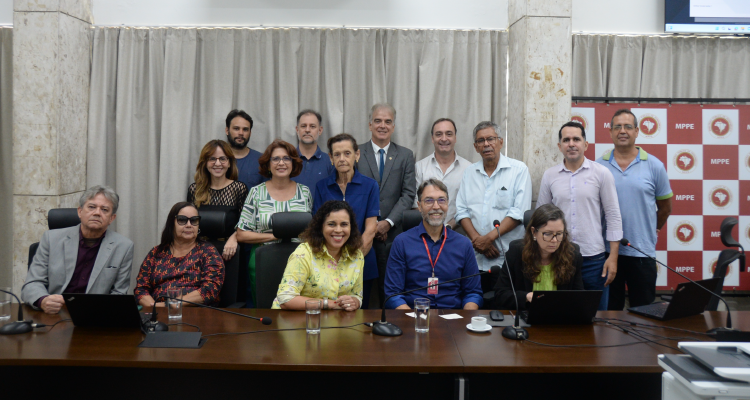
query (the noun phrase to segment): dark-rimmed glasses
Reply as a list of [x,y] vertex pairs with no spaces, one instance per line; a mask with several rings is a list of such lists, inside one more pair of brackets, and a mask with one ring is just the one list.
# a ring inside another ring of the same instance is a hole
[[200,222],[201,218],[200,216],[186,217],[188,216],[180,215],[176,215],[175,219],[178,225],[182,226],[186,225],[189,220],[192,226],[198,226]]

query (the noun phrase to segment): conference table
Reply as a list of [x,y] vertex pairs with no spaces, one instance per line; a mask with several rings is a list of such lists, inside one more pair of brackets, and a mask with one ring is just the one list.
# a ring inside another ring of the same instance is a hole
[[[661,398],[661,369],[657,363],[657,355],[679,351],[652,343],[627,344],[639,340],[602,321],[589,325],[538,325],[527,328],[530,341],[512,341],[501,336],[501,327],[482,334],[466,330],[471,317],[488,311],[431,310],[429,333],[415,333],[413,319],[400,310],[387,310],[387,319],[403,329],[402,337],[376,337],[364,323],[380,320],[380,310],[361,310],[354,312],[326,310],[321,315],[322,332],[317,336],[305,333],[305,312],[258,309],[231,309],[247,315],[274,319],[268,327],[257,321],[208,309],[185,307],[182,319],[169,320],[163,311],[157,319],[170,325],[170,331],[200,331],[207,340],[200,349],[138,348],[145,335],[136,329],[78,328],[66,320],[51,328],[39,328],[27,334],[0,337],[0,374],[16,387],[32,389],[36,397],[58,394],[72,386],[92,397],[134,398],[149,392],[149,397],[166,395],[173,399],[192,397],[282,396],[288,398],[374,397],[431,399],[454,398],[482,399],[492,397]],[[607,311],[597,313],[598,318],[613,318],[655,325],[642,330],[658,335],[705,341],[709,337],[661,328],[665,326],[701,332],[724,324],[726,312],[711,312],[661,323],[626,312]],[[66,310],[52,316],[24,307],[25,318],[49,325],[69,317]],[[749,330],[748,312],[732,312],[736,328]],[[464,318],[449,320],[438,316],[456,313]],[[623,346],[614,347],[551,347],[571,345]],[[676,340],[661,340],[661,344],[677,347]]]

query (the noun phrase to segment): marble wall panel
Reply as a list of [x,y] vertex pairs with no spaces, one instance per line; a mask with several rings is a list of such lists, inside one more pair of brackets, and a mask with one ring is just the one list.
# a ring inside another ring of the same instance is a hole
[[60,13],[59,66],[59,81],[60,87],[58,100],[60,113],[59,122],[58,152],[59,166],[59,193],[68,193],[85,190],[86,178],[86,147],[88,114],[90,63],[90,49],[89,24],[80,20]]
[[534,201],[537,196],[542,175],[546,169],[562,161],[562,157],[557,148],[557,132],[560,126],[569,119],[571,104],[570,90],[572,85],[571,76],[572,68],[571,19],[555,17],[527,17],[519,19],[509,30],[509,68],[509,116],[508,121],[509,139],[508,156],[523,160],[529,168],[532,179],[533,195]]
[[80,191],[64,195],[59,196],[58,208],[79,208],[79,200],[84,191]]
[[14,173],[13,186],[13,192],[17,195],[57,195],[58,191],[58,160],[56,155],[51,156],[27,156],[25,157],[15,156],[13,162]]
[[92,4],[91,0],[59,0],[59,11],[70,16],[91,24],[93,23],[93,19]]
[[58,36],[59,20],[58,13],[36,13],[15,12],[14,17],[13,54],[13,118],[15,124],[56,124],[58,120],[58,108],[57,97],[59,69],[58,56]]
[[25,279],[28,266],[28,249],[31,244],[39,241],[43,233],[48,230],[47,215],[49,209],[57,208],[59,204],[59,196],[27,196],[15,195],[13,201],[14,212],[13,263],[13,283],[14,291],[19,292],[22,284]]
[[509,0],[508,7],[508,21],[510,26],[525,16],[532,17],[554,16],[555,17],[572,17],[572,0]]
[[35,11],[42,12],[59,11],[60,5],[60,0],[13,0],[14,11],[19,12],[33,12]]
[[58,132],[56,124],[25,124],[13,123],[13,130],[14,140],[12,145],[14,157],[52,157],[57,155],[57,136]]

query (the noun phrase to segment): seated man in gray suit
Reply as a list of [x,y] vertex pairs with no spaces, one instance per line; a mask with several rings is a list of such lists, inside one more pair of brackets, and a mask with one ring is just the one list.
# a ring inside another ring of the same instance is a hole
[[64,303],[62,293],[125,294],[129,288],[134,244],[131,240],[107,228],[115,219],[120,197],[111,188],[103,186],[93,186],[84,192],[79,201],[78,215],[82,223],[73,227],[48,231],[44,233],[27,274],[26,282],[21,293],[22,301],[49,314],[57,314]]
[[[359,145],[361,157],[357,165],[360,173],[375,180],[379,184],[380,204],[380,215],[373,247],[375,251],[379,271],[378,284],[381,304],[384,299],[384,281],[386,265],[389,257],[388,246],[402,230],[401,223],[404,211],[410,209],[413,203],[416,192],[415,167],[415,159],[412,151],[391,141],[391,137],[395,128],[396,111],[392,106],[386,103],[373,105],[370,112],[369,127],[371,134],[371,141]],[[365,303],[369,298],[369,288],[365,286]]]

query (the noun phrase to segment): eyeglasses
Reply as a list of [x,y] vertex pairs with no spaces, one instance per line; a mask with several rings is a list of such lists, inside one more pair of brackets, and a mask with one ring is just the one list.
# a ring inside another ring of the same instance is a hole
[[624,125],[616,125],[612,126],[612,130],[615,131],[619,131],[624,127],[627,131],[631,131],[635,129],[635,126],[628,124]]
[[437,199],[430,198],[426,198],[422,200],[425,205],[429,207],[433,206],[436,201],[439,206],[446,206],[448,203],[448,199],[444,198],[445,197],[441,197]]
[[178,225],[182,226],[186,225],[189,220],[192,226],[198,226],[200,222],[201,218],[201,216],[197,216],[189,217],[182,215],[176,215],[175,219]]
[[483,145],[485,142],[490,145],[494,144],[495,142],[498,138],[497,136],[493,136],[485,138],[475,140],[474,144],[475,143],[477,145]]
[[271,162],[274,164],[278,164],[283,161],[285,163],[291,163],[292,161],[291,157],[286,156],[280,157],[276,156],[278,157],[273,157],[271,158]]
[[214,164],[218,161],[222,165],[227,163],[228,162],[228,158],[224,156],[218,158],[214,157],[210,157],[208,160],[209,165],[210,164]]
[[542,235],[543,240],[547,242],[552,242],[554,238],[555,239],[559,242],[565,237],[565,233],[564,232],[560,232],[556,234],[554,234],[551,232],[543,232]]

